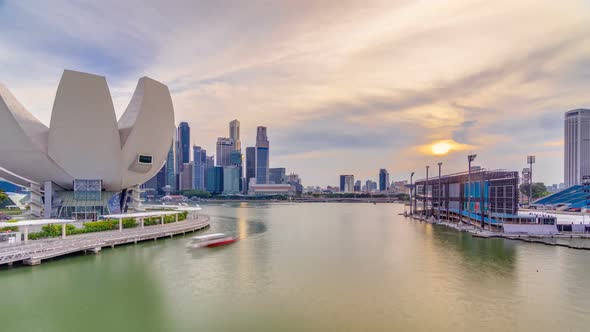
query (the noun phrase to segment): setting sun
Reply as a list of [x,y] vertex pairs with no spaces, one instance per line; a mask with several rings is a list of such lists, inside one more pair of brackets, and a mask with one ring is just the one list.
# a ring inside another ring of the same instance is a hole
[[442,155],[446,154],[452,149],[452,145],[449,143],[445,141],[441,142],[438,142],[433,144],[432,147],[432,153],[436,155]]

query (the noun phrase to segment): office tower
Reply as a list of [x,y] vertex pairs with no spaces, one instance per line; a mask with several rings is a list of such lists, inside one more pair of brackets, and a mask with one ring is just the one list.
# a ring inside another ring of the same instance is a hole
[[385,169],[380,169],[379,174],[379,189],[380,191],[384,191],[389,190],[390,186],[389,178],[389,174],[387,170]]
[[174,190],[177,188],[176,185],[176,173],[175,169],[176,169],[174,149],[174,144],[172,144],[168,153],[167,159],[165,165],[165,186],[170,186],[171,189]]
[[257,127],[256,150],[256,174],[255,176],[257,184],[269,184],[269,143],[267,135],[267,128],[262,126]]
[[352,175],[340,175],[340,192],[353,192],[354,188],[354,176]]
[[370,180],[366,180],[365,186],[365,190],[366,192],[370,192],[371,190],[372,185],[371,184],[372,181]]
[[272,184],[283,184],[287,183],[286,170],[285,168],[269,168],[269,183]]
[[193,189],[193,162],[188,162],[190,163],[184,163],[183,166],[181,174],[181,185],[179,189],[180,190],[188,190]]
[[163,195],[164,191],[164,187],[166,186],[166,165],[163,165],[161,169],[152,178],[147,181],[141,186],[144,191],[149,195],[154,196]]
[[254,147],[247,147],[246,150],[246,162],[245,187],[245,192],[248,192],[249,187],[250,179],[255,178],[256,174],[256,158],[255,160],[256,152],[256,148]]
[[205,190],[205,173],[207,160],[206,151],[199,146],[193,146],[193,188],[197,190]]
[[232,121],[231,121],[229,125],[229,131],[230,139],[232,139],[234,143],[234,149],[241,152],[240,130],[240,122],[236,119]]
[[564,176],[565,188],[582,183],[582,177],[590,174],[590,109],[575,109],[565,113],[564,134]]
[[240,192],[244,190],[244,185],[242,180],[243,174],[243,168],[242,155],[241,151],[235,150],[230,153],[230,165],[232,166],[236,166],[238,170],[239,180],[239,188]]
[[218,166],[230,166],[230,155],[233,150],[234,152],[234,141],[229,138],[220,137],[217,141],[216,154],[216,159],[217,157],[216,164]]
[[210,193],[219,194],[223,193],[224,185],[224,167],[220,166],[215,166],[207,169],[207,189]]
[[235,195],[240,193],[240,181],[239,170],[238,166],[223,166],[223,195]]
[[287,177],[287,183],[301,183],[301,180],[298,174],[292,173],[290,173]]
[[360,192],[361,190],[361,181],[359,180],[357,180],[354,185],[354,192]]
[[190,128],[187,122],[181,122],[177,128],[176,139],[176,164],[177,184],[176,188],[180,189],[182,183],[183,169],[184,165],[190,163]]
[[178,165],[187,164],[190,162],[190,128],[187,122],[181,122],[178,127],[177,132],[177,159]]
[[214,156],[206,156],[206,159],[204,167],[204,181],[203,185],[205,189],[203,189],[208,191],[208,187],[207,183],[208,181],[207,170],[214,167]]

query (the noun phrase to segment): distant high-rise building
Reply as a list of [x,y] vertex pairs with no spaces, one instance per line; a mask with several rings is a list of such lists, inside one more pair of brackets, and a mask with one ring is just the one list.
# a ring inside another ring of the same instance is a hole
[[389,174],[387,170],[385,169],[380,169],[379,174],[379,189],[380,191],[384,191],[389,190],[390,186],[389,178]]
[[287,183],[286,170],[285,168],[269,168],[269,183],[272,184],[283,184]]
[[256,174],[256,148],[254,147],[247,147],[246,150],[246,162],[245,183],[246,187],[244,192],[248,192],[248,188],[250,181],[250,179],[255,178]]
[[256,176],[255,176],[257,184],[269,184],[269,141],[267,135],[267,128],[262,126],[257,127],[256,150]]
[[230,153],[230,165],[232,166],[236,166],[238,170],[239,180],[239,189],[241,193],[244,189],[243,187],[244,185],[242,180],[243,172],[243,168],[242,155],[241,151],[237,150],[235,150]]
[[177,188],[176,185],[176,173],[175,169],[176,169],[174,149],[174,144],[172,144],[168,153],[168,154],[165,165],[165,186],[170,186],[171,189],[174,190]]
[[216,155],[216,159],[217,157],[216,164],[218,166],[231,166],[230,159],[230,155],[233,150],[234,152],[234,143],[232,139],[228,138],[221,137],[217,139]]
[[376,191],[377,189],[377,182],[371,180],[367,180],[365,186],[365,190],[368,192]]
[[166,165],[163,165],[161,169],[150,179],[144,183],[141,187],[147,195],[151,198],[159,195],[163,195],[164,191],[164,187],[166,186]]
[[207,185],[208,178],[207,173],[208,169],[215,167],[214,162],[214,156],[206,156],[206,160],[204,170],[204,187],[208,192],[208,183]]
[[187,122],[181,122],[178,127],[177,132],[177,138],[178,142],[177,155],[179,164],[186,164],[190,162],[190,128]]
[[220,166],[215,166],[207,169],[207,189],[210,193],[219,194],[223,193],[224,185],[224,167]]
[[301,184],[301,180],[298,174],[292,173],[290,173],[287,177],[287,183],[297,183]]
[[357,180],[354,185],[354,192],[360,192],[361,190],[361,181],[359,180]]
[[179,189],[180,190],[186,190],[193,189],[193,162],[188,162],[190,163],[184,163],[183,166],[181,174],[181,185]]
[[187,122],[181,122],[177,128],[176,139],[176,162],[177,184],[177,188],[181,187],[183,173],[182,173],[184,165],[190,163],[190,128]]
[[582,183],[582,177],[590,174],[590,109],[575,109],[565,113],[564,136],[564,172],[565,186],[568,187]]
[[229,131],[230,139],[232,139],[234,143],[234,149],[237,151],[241,151],[240,130],[240,122],[236,119],[232,121],[231,121],[229,125]]
[[205,190],[205,176],[206,164],[207,160],[206,151],[199,146],[193,146],[193,188],[197,190]]
[[239,170],[238,166],[223,166],[223,195],[234,195],[240,193],[240,181]]
[[354,190],[354,176],[352,175],[340,175],[340,192],[353,192]]

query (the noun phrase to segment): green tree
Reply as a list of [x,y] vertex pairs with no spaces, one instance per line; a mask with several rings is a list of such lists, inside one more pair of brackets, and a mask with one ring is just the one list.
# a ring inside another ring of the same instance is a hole
[[[533,183],[532,188],[532,197],[533,199],[537,199],[546,196],[550,194],[547,190],[546,186],[542,183]],[[528,184],[521,184],[519,188],[520,191],[523,195],[528,197],[529,193],[529,189],[530,185]]]
[[189,189],[191,190],[184,190],[180,191],[181,194],[185,196],[190,198],[193,197],[205,198],[209,198],[212,196],[210,192],[199,190],[195,190]]

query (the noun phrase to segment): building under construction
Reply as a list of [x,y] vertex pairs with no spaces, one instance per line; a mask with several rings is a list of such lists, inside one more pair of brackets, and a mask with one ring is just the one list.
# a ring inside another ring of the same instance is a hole
[[503,221],[509,222],[518,219],[518,197],[519,175],[517,171],[495,170],[488,170],[479,168],[472,168],[471,172],[465,172],[418,180],[415,183],[413,209],[415,214],[449,220],[461,220],[483,225],[487,223],[499,225]]

